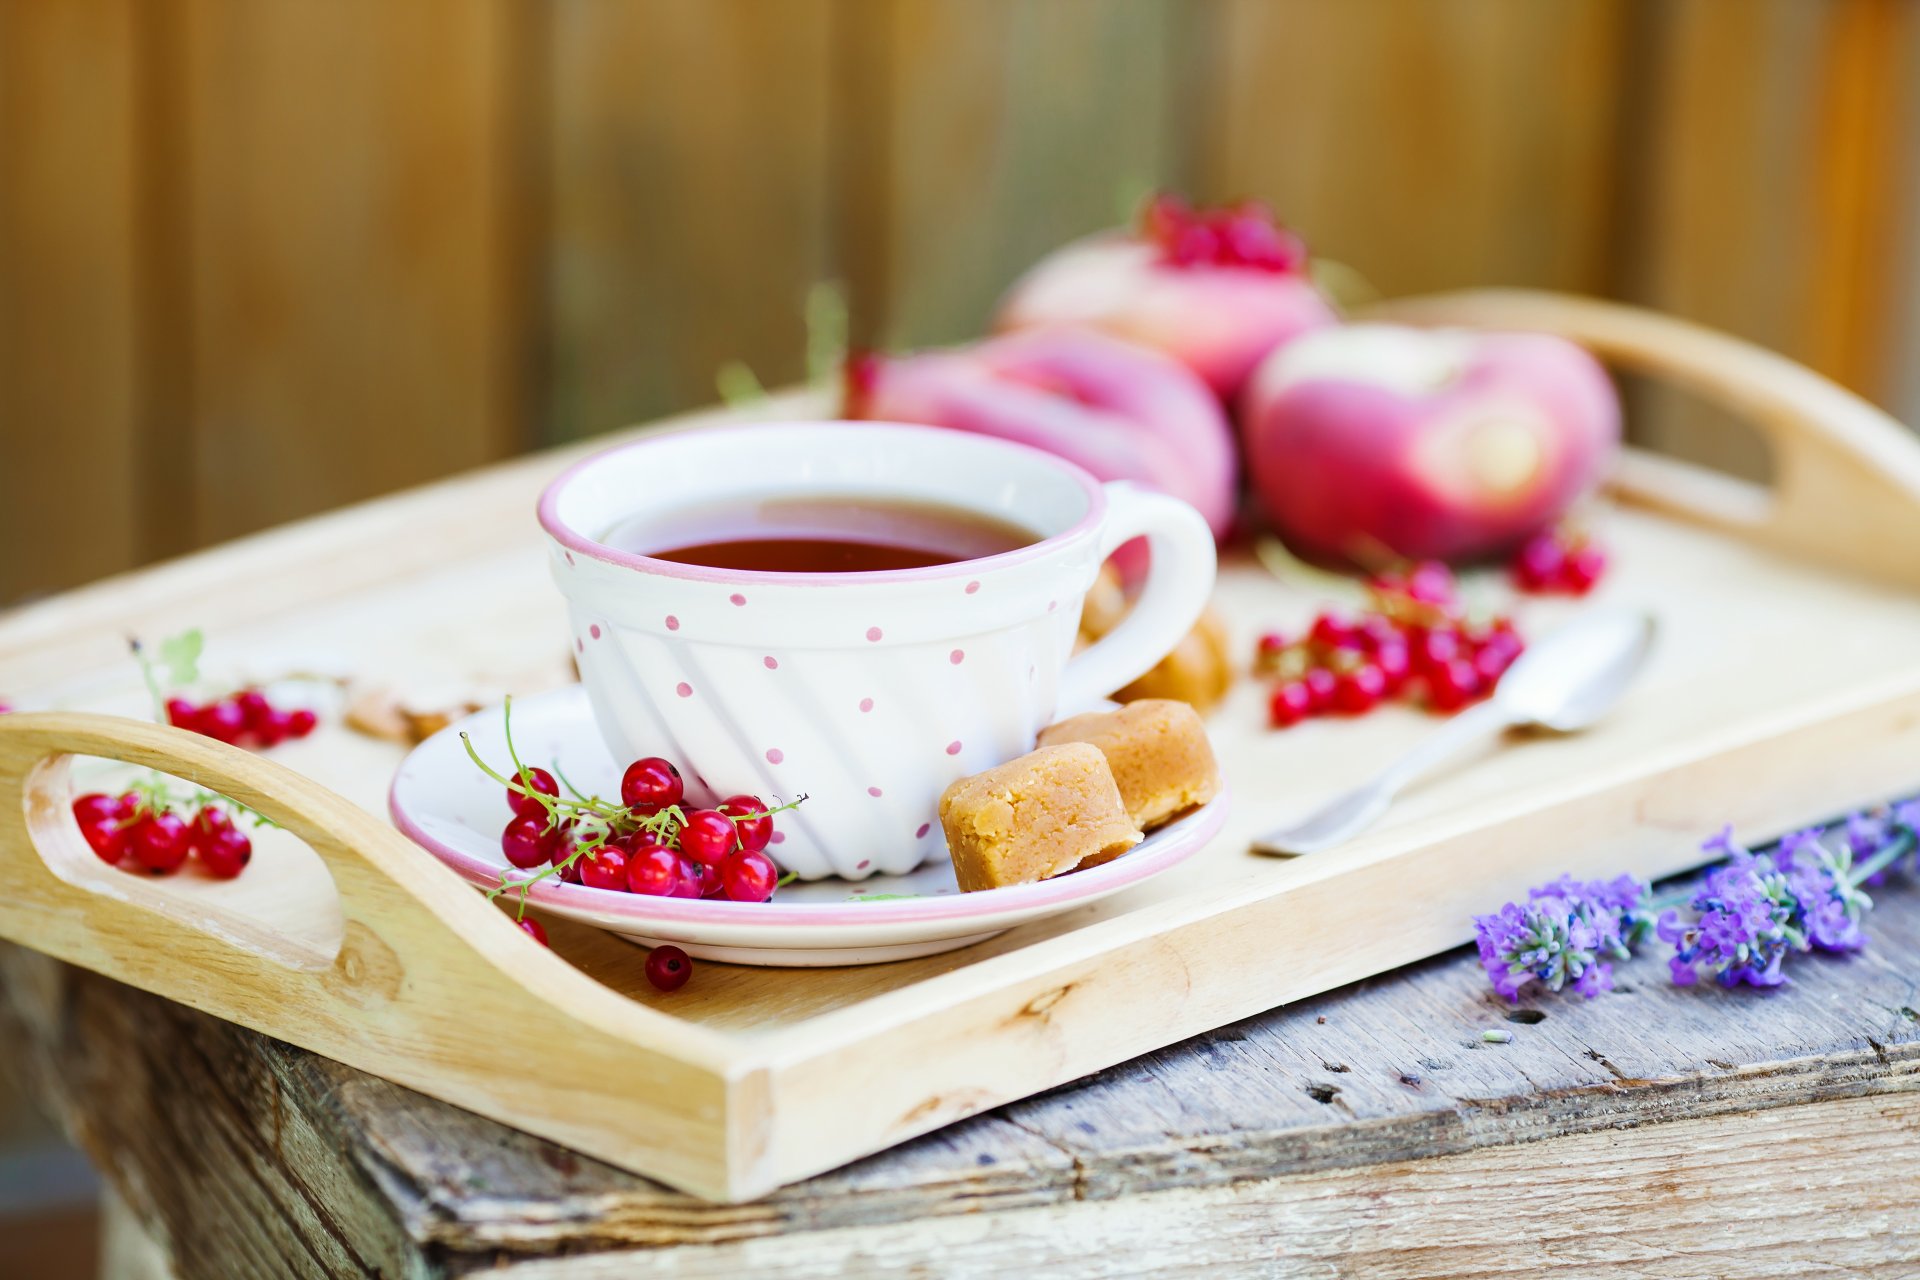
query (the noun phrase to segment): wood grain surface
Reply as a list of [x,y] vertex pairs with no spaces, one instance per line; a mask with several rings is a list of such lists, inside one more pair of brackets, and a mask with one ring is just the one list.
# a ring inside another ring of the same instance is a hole
[[[1513,1007],[1492,994],[1472,955],[1454,954],[1218,1030],[743,1206],[711,1206],[407,1090],[9,945],[0,948],[0,1060],[56,1112],[173,1254],[182,1275],[461,1275],[511,1264],[532,1276],[986,1275],[1014,1269],[1068,1276],[1188,1273],[1437,1277],[1550,1273],[1677,1277],[1777,1277],[1819,1265],[1850,1276],[1908,1275],[1920,1260],[1920,1180],[1889,1175],[1920,1154],[1920,888],[1910,876],[1876,891],[1866,954],[1794,961],[1792,986],[1770,994],[1670,987],[1656,955],[1623,966],[1618,992],[1594,1002],[1545,995]],[[1511,1044],[1483,1043],[1485,1029],[1510,1031]]]

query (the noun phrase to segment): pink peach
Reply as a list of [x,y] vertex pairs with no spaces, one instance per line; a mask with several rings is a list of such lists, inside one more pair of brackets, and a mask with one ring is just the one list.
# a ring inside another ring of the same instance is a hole
[[1150,204],[1139,232],[1108,232],[1066,245],[1040,261],[1015,283],[1000,305],[994,327],[1003,331],[1061,325],[1088,325],[1167,353],[1200,375],[1225,402],[1232,403],[1258,362],[1296,336],[1338,322],[1334,309],[1307,274],[1305,249],[1257,204],[1197,212],[1164,196]]
[[1102,480],[1131,479],[1155,486],[1196,506],[1219,536],[1229,527],[1235,508],[1237,470],[1233,434],[1222,408],[1203,383],[1176,361],[1154,351],[1091,330],[1049,329],[1006,335],[969,346],[897,357],[859,356],[849,363],[845,412],[848,417],[934,425],[995,436],[1045,449],[1080,465]]
[[1421,329],[1366,323],[1309,334],[1269,357],[1249,382],[1241,414],[1242,437],[1255,493],[1276,530],[1297,552],[1322,560],[1370,562],[1388,556],[1464,560],[1506,550],[1553,521],[1599,484],[1617,451],[1621,426],[1617,394],[1602,368],[1585,350],[1554,336]]

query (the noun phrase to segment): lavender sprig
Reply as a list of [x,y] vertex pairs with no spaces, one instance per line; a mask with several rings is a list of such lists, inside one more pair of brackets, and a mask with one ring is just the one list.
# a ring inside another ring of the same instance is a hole
[[[1838,844],[1830,844],[1818,828],[1788,834],[1768,856],[1758,856],[1736,840],[1729,825],[1703,843],[1701,849],[1722,859],[1693,891],[1666,902],[1650,902],[1647,887],[1631,877],[1584,882],[1566,876],[1530,891],[1526,903],[1508,903],[1495,914],[1475,917],[1475,934],[1482,963],[1497,992],[1517,1001],[1523,988],[1537,981],[1553,992],[1569,987],[1590,998],[1612,987],[1612,960],[1627,960],[1658,911],[1654,932],[1673,947],[1668,969],[1675,984],[1692,985],[1704,974],[1728,986],[1776,987],[1788,981],[1783,962],[1793,953],[1858,951],[1867,941],[1860,924],[1873,902],[1860,886],[1877,883],[1920,843],[1920,799],[1902,802],[1884,814],[1856,814],[1843,826]],[[1690,907],[1692,919],[1674,908]]]
[[1584,882],[1565,876],[1531,891],[1525,904],[1507,903],[1497,913],[1475,917],[1476,940],[1482,963],[1498,992],[1517,1002],[1523,988],[1536,980],[1555,992],[1569,987],[1590,999],[1612,987],[1612,960],[1627,960],[1650,926],[1645,906],[1649,890],[1645,883],[1630,876]]

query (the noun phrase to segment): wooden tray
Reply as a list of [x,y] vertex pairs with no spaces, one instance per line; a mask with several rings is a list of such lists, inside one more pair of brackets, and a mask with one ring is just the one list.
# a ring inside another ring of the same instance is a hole
[[[1470,294],[1396,306],[1410,319],[1564,331],[1623,365],[1665,375],[1745,412],[1772,442],[1780,482],[1770,495],[1643,456],[1622,468],[1620,508],[1606,530],[1618,564],[1601,595],[1657,613],[1663,643],[1641,686],[1600,730],[1479,759],[1411,793],[1380,827],[1340,850],[1290,862],[1248,855],[1246,838],[1364,774],[1431,723],[1412,711],[1266,733],[1258,685],[1246,681],[1212,723],[1238,805],[1227,832],[1182,874],[954,954],[861,969],[788,971],[705,965],[684,991],[660,997],[643,983],[639,951],[602,933],[555,925],[553,954],[531,947],[496,910],[383,820],[384,786],[400,752],[333,726],[266,759],[176,730],[76,709],[0,716],[0,936],[274,1035],[711,1198],[739,1200],[1237,1018],[1452,947],[1469,937],[1469,916],[1558,871],[1671,873],[1697,861],[1696,840],[1729,819],[1757,839],[1920,782],[1920,445],[1877,410],[1784,360],[1680,323],[1606,304],[1528,294]],[[301,524],[69,594],[0,618],[0,689],[43,705],[140,711],[124,641],[202,625],[227,654],[268,670],[293,654],[332,653],[365,675],[498,674],[561,658],[564,630],[531,512],[534,494],[578,449],[545,455]],[[65,816],[67,755],[119,758],[201,782],[270,814],[317,850],[313,875],[251,875],[233,883],[143,881],[97,866]],[[1244,645],[1258,627],[1302,619],[1313,603],[1241,563],[1227,565],[1219,596]],[[1529,605],[1525,626],[1550,627],[1556,605]],[[804,395],[773,403],[770,412],[818,412]]]

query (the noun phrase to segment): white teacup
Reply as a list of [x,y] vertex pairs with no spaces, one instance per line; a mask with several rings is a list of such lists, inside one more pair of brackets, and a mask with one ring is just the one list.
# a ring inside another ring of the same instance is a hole
[[[1123,483],[1101,484],[1075,465],[1035,449],[954,430],[877,423],[791,422],[664,433],[591,457],[557,478],[540,499],[539,518],[552,540],[552,571],[568,602],[579,666],[600,730],[619,761],[662,755],[681,767],[693,804],[742,793],[807,801],[778,819],[781,841],[770,850],[782,867],[807,878],[905,873],[943,849],[936,801],[949,782],[1031,750],[1038,729],[1132,681],[1170,651],[1199,618],[1215,578],[1215,546],[1202,516],[1181,501]],[[671,525],[675,513],[803,497],[938,504],[1032,529],[1036,541],[1008,552],[926,568],[836,573],[785,573],[701,567],[621,550],[600,540],[638,516]],[[1138,605],[1112,634],[1074,655],[1081,606],[1102,561],[1123,543],[1144,535],[1153,552]]]

